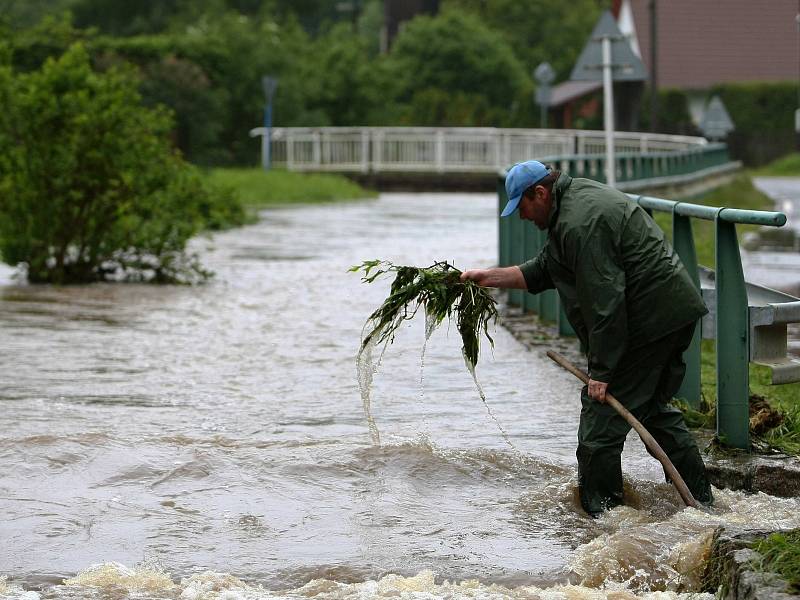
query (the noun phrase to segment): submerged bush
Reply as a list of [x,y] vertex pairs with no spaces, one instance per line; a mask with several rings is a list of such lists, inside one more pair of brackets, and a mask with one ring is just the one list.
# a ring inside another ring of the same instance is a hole
[[208,276],[196,260],[185,252],[186,241],[203,228],[214,225],[220,214],[237,217],[236,200],[208,187],[194,168],[183,161],[168,141],[173,122],[166,110],[142,107],[133,70],[118,66],[103,73],[93,71],[85,47],[75,43],[59,59],[48,59],[38,71],[17,74],[10,66],[0,66],[0,220],[0,254],[5,263],[23,265],[31,282],[76,283],[115,279],[134,279],[160,282],[195,281]]

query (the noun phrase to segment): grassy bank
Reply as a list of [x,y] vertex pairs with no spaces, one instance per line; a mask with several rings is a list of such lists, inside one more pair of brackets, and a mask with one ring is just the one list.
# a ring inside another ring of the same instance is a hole
[[[742,209],[763,210],[774,210],[774,203],[770,197],[756,189],[748,175],[743,174],[736,177],[734,181],[696,198],[692,198],[689,202],[711,206],[723,206]],[[713,222],[701,219],[692,219],[692,225],[698,261],[702,265],[714,268],[715,264],[714,233],[714,226]],[[655,220],[671,238],[672,224],[671,226],[672,215],[665,213],[654,213]],[[760,226],[753,225],[737,225],[737,232],[740,242],[744,233],[757,231]]]
[[800,153],[795,152],[780,158],[758,169],[752,171],[752,175],[757,176],[772,176],[795,177],[800,177]]
[[[764,397],[771,406],[785,413],[783,425],[757,436],[771,446],[791,454],[800,455],[800,383],[770,386],[770,376],[767,368],[751,364],[749,369],[751,393]],[[697,198],[692,198],[691,203],[757,210],[774,210],[773,200],[755,188],[749,176],[742,174],[732,182]],[[706,406],[716,406],[716,354],[713,340],[704,340],[702,348],[702,363],[701,372],[702,392]],[[698,262],[711,268],[715,267],[714,230],[713,222],[693,218],[692,223]],[[687,420],[698,426],[714,427],[714,412],[710,411],[702,414],[687,415]],[[664,230],[671,236],[671,215],[656,212],[655,219]],[[759,226],[737,225],[737,231],[740,241],[744,233],[757,231]]]
[[789,592],[796,594],[800,591],[800,529],[791,532],[781,533],[776,533],[754,544],[754,549],[762,555],[762,561],[753,567],[763,571],[779,574],[789,585]]
[[[760,443],[793,455],[800,455],[800,383],[770,385],[770,371],[765,367],[750,363],[749,369],[750,393],[765,398],[771,407],[784,414],[782,424],[767,431],[763,431],[761,426],[755,419],[751,419],[751,441]],[[716,357],[714,340],[703,340],[701,359],[701,383],[704,412],[688,411],[686,415],[688,424],[693,427],[704,427],[712,429],[715,427],[716,385]]]
[[211,184],[234,190],[241,202],[249,209],[256,209],[274,205],[332,202],[336,201],[373,198],[377,195],[374,191],[365,189],[343,176],[336,174],[307,174],[275,169],[268,171],[258,168],[215,168],[206,172],[206,176]]

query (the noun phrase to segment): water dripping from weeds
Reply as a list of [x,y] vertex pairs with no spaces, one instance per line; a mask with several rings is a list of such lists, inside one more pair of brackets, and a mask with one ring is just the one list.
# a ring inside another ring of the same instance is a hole
[[350,268],[352,272],[364,271],[362,281],[369,284],[385,273],[395,273],[388,297],[369,317],[362,331],[362,342],[356,359],[361,396],[373,443],[380,446],[380,437],[371,410],[371,389],[373,377],[380,363],[372,361],[372,354],[376,345],[382,344],[381,358],[394,337],[396,331],[404,321],[412,319],[420,308],[425,307],[425,336],[420,361],[420,398],[424,397],[424,362],[427,343],[434,330],[447,318],[454,319],[462,339],[462,352],[467,369],[472,377],[482,401],[505,441],[513,450],[518,451],[489,407],[484,392],[477,379],[475,369],[478,359],[481,333],[494,345],[488,330],[489,322],[497,323],[496,301],[487,290],[471,281],[460,282],[461,271],[446,262],[438,262],[426,268],[398,266],[386,261],[374,260]]
[[474,365],[465,356],[464,358],[466,366],[472,377],[477,390],[489,416],[493,420],[506,444],[516,453],[521,456],[522,454],[520,450],[513,444],[504,428],[492,411],[486,399],[486,397],[481,385],[477,378]]

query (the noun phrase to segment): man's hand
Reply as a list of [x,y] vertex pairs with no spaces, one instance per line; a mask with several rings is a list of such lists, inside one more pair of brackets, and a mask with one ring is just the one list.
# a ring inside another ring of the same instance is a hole
[[488,287],[520,289],[528,289],[524,277],[520,268],[516,266],[511,267],[467,270],[461,274],[460,279],[463,282],[470,280],[481,286]]
[[486,286],[490,278],[490,269],[474,269],[472,270],[468,270],[461,273],[460,277],[461,283],[470,280],[481,286]]
[[591,398],[597,401],[602,403],[606,403],[606,391],[609,384],[604,382],[589,379],[588,386],[588,393]]

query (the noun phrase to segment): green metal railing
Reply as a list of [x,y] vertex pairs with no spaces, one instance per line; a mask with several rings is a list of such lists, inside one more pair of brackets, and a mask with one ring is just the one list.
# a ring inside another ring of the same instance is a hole
[[[781,212],[758,211],[706,206],[627,194],[652,215],[652,210],[672,214],[673,245],[699,290],[700,279],[692,230],[691,218],[714,221],[716,262],[715,293],[717,413],[717,435],[729,445],[742,448],[749,447],[749,371],[750,331],[748,298],[735,226],[740,223],[779,227],[786,223],[786,216]],[[519,264],[537,255],[546,242],[545,235],[532,225],[514,216],[499,219],[499,266]],[[556,290],[549,290],[533,297],[520,289],[509,292],[509,303],[538,314],[544,321],[557,322],[562,335],[572,331],[561,309]],[[684,356],[688,371],[678,395],[697,408],[700,400],[700,323],[698,323],[692,343]],[[507,200],[502,176],[498,181],[499,210],[504,207]]]
[[[697,173],[701,171],[731,163],[726,144],[714,143],[679,151],[674,151],[639,153],[618,153],[615,158],[618,184],[662,178],[678,177]],[[605,183],[605,156],[596,154],[541,158],[541,161],[555,165],[562,171],[581,177],[587,177]]]

